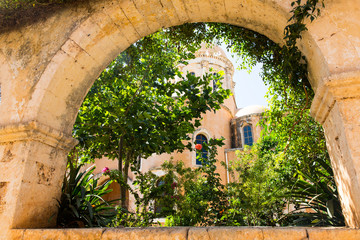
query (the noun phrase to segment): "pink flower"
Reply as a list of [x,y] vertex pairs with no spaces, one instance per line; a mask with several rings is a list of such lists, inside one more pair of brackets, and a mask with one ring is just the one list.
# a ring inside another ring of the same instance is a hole
[[106,173],[110,172],[110,169],[108,167],[104,167],[102,170],[102,173]]
[[195,147],[196,150],[201,150],[202,149],[202,145],[200,144],[196,144]]
[[173,196],[170,197],[172,198],[174,198],[178,200],[181,198],[177,195]]
[[174,189],[175,189],[176,186],[177,188],[177,184],[178,183],[174,182],[171,184],[171,188]]

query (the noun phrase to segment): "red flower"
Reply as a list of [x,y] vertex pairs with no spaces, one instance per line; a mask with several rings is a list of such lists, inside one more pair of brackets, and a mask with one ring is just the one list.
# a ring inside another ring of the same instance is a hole
[[173,196],[170,197],[172,198],[174,198],[178,200],[181,198],[177,195]]
[[196,150],[201,150],[202,149],[202,145],[200,144],[196,144],[195,147]]
[[176,186],[177,188],[177,184],[178,183],[174,182],[171,184],[171,188],[174,189],[175,189]]

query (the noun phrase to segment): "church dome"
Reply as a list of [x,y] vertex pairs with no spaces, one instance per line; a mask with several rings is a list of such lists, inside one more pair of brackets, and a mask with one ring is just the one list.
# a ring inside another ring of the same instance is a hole
[[[228,73],[230,74],[232,79],[232,77],[234,72],[234,67],[230,60],[227,58],[226,54],[223,49],[219,46],[215,44],[201,43],[201,46],[199,50],[195,52],[195,56],[198,61],[202,61],[206,62],[206,61],[212,64],[217,65],[223,70],[227,69]],[[215,69],[220,70],[216,66]]]
[[205,57],[222,57],[227,59],[227,57],[225,53],[222,48],[215,44],[213,45],[208,44],[204,43],[201,43],[201,47],[197,52],[198,55],[201,55]]
[[235,115],[235,118],[237,118],[249,115],[262,113],[267,109],[263,106],[259,105],[252,105],[239,109]]

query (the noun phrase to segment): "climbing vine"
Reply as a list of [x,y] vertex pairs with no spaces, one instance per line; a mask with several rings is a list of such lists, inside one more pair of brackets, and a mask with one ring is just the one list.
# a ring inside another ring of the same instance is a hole
[[209,43],[213,42],[218,43],[225,42],[228,49],[237,54],[243,59],[242,68],[250,68],[257,63],[263,63],[264,67],[263,77],[266,83],[282,81],[285,85],[291,85],[297,91],[306,91],[311,92],[311,88],[308,80],[307,63],[306,59],[299,50],[295,43],[302,38],[302,33],[307,30],[306,23],[307,18],[311,21],[315,20],[320,14],[320,9],[319,2],[324,7],[323,1],[319,0],[308,0],[305,2],[298,0],[291,3],[292,8],[291,12],[292,14],[284,31],[284,40],[285,44],[281,46],[275,43],[262,34],[240,27],[218,23],[199,23],[185,24],[180,26],[174,27],[169,30],[171,36],[180,40],[185,44],[188,42],[198,42],[205,41]]

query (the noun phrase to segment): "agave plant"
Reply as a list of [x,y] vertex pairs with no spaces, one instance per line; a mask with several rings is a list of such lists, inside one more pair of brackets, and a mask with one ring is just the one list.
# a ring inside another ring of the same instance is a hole
[[316,159],[322,166],[321,170],[315,170],[308,174],[304,172],[299,172],[299,178],[296,182],[291,190],[287,193],[287,197],[292,200],[296,207],[296,210],[292,211],[286,216],[288,219],[292,219],[292,224],[297,225],[328,226],[344,226],[345,224],[335,183],[332,170],[329,163],[320,159]]
[[98,180],[93,178],[93,172],[95,169],[95,165],[83,171],[82,169],[84,165],[83,163],[78,163],[77,158],[71,153],[68,158],[67,172],[65,175],[62,190],[62,195],[60,201],[58,201],[59,205],[59,211],[57,219],[57,225],[60,227],[90,227],[99,226],[97,227],[107,226],[114,218],[116,214],[114,208],[113,201],[109,202],[103,199],[104,194],[111,193],[112,189],[107,189],[111,182],[110,180],[103,183],[99,184]]

